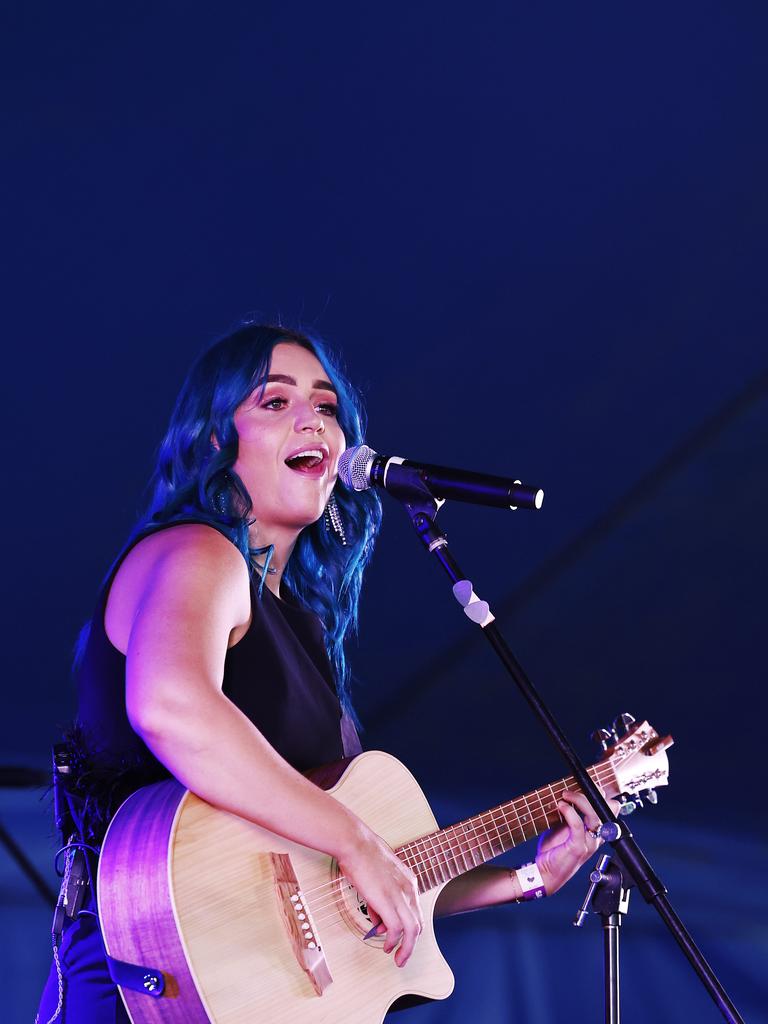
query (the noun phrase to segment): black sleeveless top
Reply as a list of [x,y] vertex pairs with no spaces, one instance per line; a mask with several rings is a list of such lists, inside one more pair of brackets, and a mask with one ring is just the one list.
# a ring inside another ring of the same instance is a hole
[[[251,580],[251,624],[242,638],[226,652],[222,692],[249,718],[281,756],[299,772],[361,752],[359,740],[349,717],[342,714],[324,641],[323,627],[316,614],[298,606],[296,601],[278,599],[265,585],[258,595],[258,578]],[[139,786],[170,777],[170,773],[154,756],[129,724],[125,703],[125,656],[111,644],[104,629],[104,615],[111,582],[129,550],[155,529],[140,535],[120,556],[101,591],[77,675],[79,713],[69,738],[75,761],[72,782],[75,793],[83,802],[83,824],[93,839],[98,840],[119,804]]]

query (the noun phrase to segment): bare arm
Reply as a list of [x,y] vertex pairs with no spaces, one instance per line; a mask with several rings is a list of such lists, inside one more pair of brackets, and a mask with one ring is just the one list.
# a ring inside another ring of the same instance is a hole
[[224,661],[231,633],[249,620],[250,600],[247,571],[240,553],[224,538],[205,526],[176,527],[152,538],[154,549],[140,572],[135,573],[135,587],[123,589],[131,623],[126,653],[126,703],[130,723],[155,755],[182,784],[213,805],[242,816],[292,840],[334,856],[386,923],[390,950],[404,936],[397,963],[405,963],[422,926],[414,879],[390,850],[353,812],[298,773],[271,746],[257,728],[222,692]]
[[[563,822],[542,835],[536,856],[536,862],[539,868],[547,895],[557,892],[597,850],[601,843],[586,828],[593,829],[598,823],[595,814],[583,793],[566,791],[557,806]],[[489,866],[479,866],[451,881],[442,889],[435,906],[436,916],[446,916],[517,900],[522,897],[521,888],[513,870]],[[619,805],[611,800],[615,812]]]
[[229,634],[243,621],[249,601],[247,569],[237,550],[224,538],[205,527],[167,530],[144,576],[146,582],[138,597],[127,649],[126,698],[129,720],[155,756],[188,788],[213,805],[259,823],[273,831],[336,857],[359,838],[357,819],[336,800],[313,785],[283,760],[244,714],[221,691]]
[[435,916],[439,917],[462,913],[508,902],[521,898],[522,894],[519,884],[513,872],[506,868],[481,865],[450,881],[441,891],[435,905]]

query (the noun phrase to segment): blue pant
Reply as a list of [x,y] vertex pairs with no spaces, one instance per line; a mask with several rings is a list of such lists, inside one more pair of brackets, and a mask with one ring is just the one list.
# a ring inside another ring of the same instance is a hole
[[[55,1024],[129,1024],[129,1019],[116,986],[108,972],[102,940],[94,916],[83,915],[73,922],[67,922],[59,950],[63,979],[63,1006],[60,1014],[55,1020]],[[38,1013],[39,1024],[46,1024],[55,1012],[58,1000],[58,985],[56,967],[53,963],[44,989]]]

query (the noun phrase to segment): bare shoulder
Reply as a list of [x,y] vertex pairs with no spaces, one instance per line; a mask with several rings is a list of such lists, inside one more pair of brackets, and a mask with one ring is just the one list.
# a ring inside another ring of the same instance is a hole
[[182,523],[153,533],[138,543],[127,556],[120,570],[128,566],[131,561],[153,567],[162,562],[175,564],[179,571],[202,572],[213,571],[217,573],[241,572],[247,577],[244,560],[238,549],[219,530],[201,523]]
[[125,558],[112,582],[105,612],[105,630],[110,641],[119,651],[126,652],[133,623],[140,608],[150,595],[158,595],[165,604],[184,604],[188,600],[201,609],[214,604],[219,608],[223,607],[234,631],[250,620],[250,593],[247,567],[239,550],[215,528],[200,524],[180,524],[154,533],[140,541]]

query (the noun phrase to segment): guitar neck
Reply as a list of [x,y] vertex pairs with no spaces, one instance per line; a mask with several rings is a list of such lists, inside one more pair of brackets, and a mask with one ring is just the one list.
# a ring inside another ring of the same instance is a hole
[[[413,841],[397,849],[395,854],[416,873],[420,892],[425,892],[466,872],[537,836],[563,820],[556,805],[565,790],[581,791],[572,775],[441,830]],[[589,775],[596,784],[609,791],[615,790],[616,775],[610,764],[602,763],[588,769]]]

